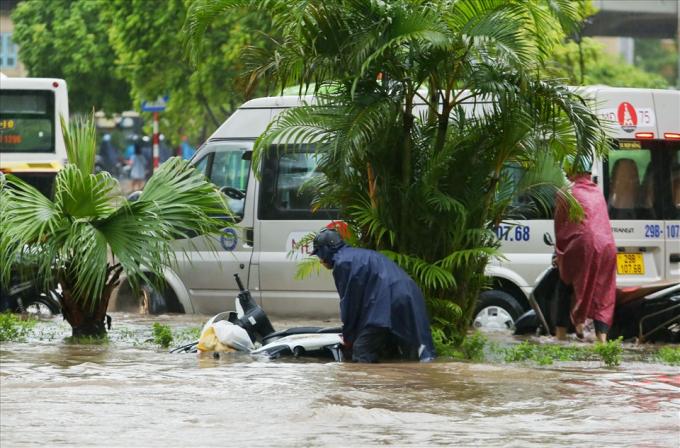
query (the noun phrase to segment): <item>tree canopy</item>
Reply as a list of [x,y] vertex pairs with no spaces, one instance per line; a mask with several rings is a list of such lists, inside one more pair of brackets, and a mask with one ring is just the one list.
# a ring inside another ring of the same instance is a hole
[[[142,100],[154,100],[160,95],[169,95],[168,110],[162,114],[162,129],[171,140],[183,133],[196,138],[204,138],[225,120],[228,115],[250,95],[258,94],[257,84],[251,86],[243,76],[247,69],[241,51],[248,46],[264,48],[268,45],[263,35],[252,30],[267,30],[270,22],[266,15],[237,11],[213,23],[214,38],[192,54],[186,52],[179,33],[188,10],[195,0],[166,0],[160,8],[159,2],[143,0],[56,0],[48,2],[41,0],[25,0],[18,5],[12,16],[16,25],[14,39],[20,47],[20,57],[31,76],[60,77],[68,82],[71,111],[77,113],[88,113],[94,108],[109,113],[140,109]],[[193,66],[192,59],[202,63]]]
[[[161,115],[163,132],[174,142],[180,134],[187,134],[195,140],[206,138],[242,101],[267,92],[267,83],[273,70],[283,71],[286,57],[282,50],[286,43],[281,36],[294,24],[271,21],[287,9],[299,9],[291,12],[302,20],[314,20],[314,17],[302,18],[298,3],[263,1],[257,10],[243,8],[249,2],[242,0],[55,0],[25,0],[19,3],[12,16],[15,23],[14,39],[20,47],[20,58],[27,68],[30,76],[61,77],[68,81],[71,110],[76,113],[90,112],[93,108],[110,114],[130,109],[139,110],[142,100],[152,100],[163,94],[170,97],[167,112]],[[665,87],[662,78],[634,67],[604,53],[599,45],[588,38],[582,42],[586,71],[583,82],[616,86]],[[546,76],[560,78],[571,84],[581,83],[577,46],[573,42],[554,46],[552,52],[541,55],[547,64]],[[198,23],[208,37],[190,42],[187,52],[180,30],[185,23],[187,30]],[[559,26],[543,29],[537,38],[543,42],[563,40],[566,35],[558,18]],[[456,4],[473,6],[471,16],[461,15],[461,20],[468,20],[470,29],[479,26],[473,12],[494,3],[480,2],[476,5],[464,2],[450,2],[447,8],[460,9]],[[253,61],[268,57],[273,61],[253,78],[245,78]],[[530,28],[523,30],[516,27],[497,31],[511,38],[512,34],[533,32]],[[187,16],[193,9],[212,19],[201,26],[198,14],[188,21]],[[306,27],[316,26],[320,35],[324,34],[324,27],[332,27],[338,24],[307,22]],[[333,50],[334,41],[318,41],[318,45]],[[657,67],[646,58],[643,65],[651,69]],[[285,69],[293,73],[303,66],[290,66]],[[582,15],[592,11],[579,12],[570,6],[571,11]],[[311,30],[308,39],[316,39]],[[546,9],[539,14],[545,17]]]
[[[620,57],[614,56],[606,53],[602,44],[591,38],[583,38],[580,50],[578,43],[571,41],[566,41],[555,47],[547,64],[545,75],[563,80],[570,85],[595,85],[600,84],[615,87],[664,88],[669,88],[669,81],[659,74],[627,63]],[[581,73],[581,54],[583,58],[583,73]]]
[[192,44],[209,35],[206,26],[238,4],[249,3],[252,9],[273,13],[274,27],[282,34],[272,52],[259,52],[260,63],[253,68],[253,76],[272,80],[279,89],[294,84],[310,87],[317,95],[313,103],[281,112],[256,143],[253,166],[274,147],[287,151],[313,142],[321,175],[310,180],[308,185],[315,194],[317,208],[338,207],[358,245],[382,251],[407,271],[422,287],[433,315],[436,339],[460,342],[466,333],[484,279],[485,266],[500,245],[493,229],[514,210],[519,194],[539,185],[554,187],[546,195],[554,198],[561,179],[525,176],[518,182],[511,169],[538,176],[543,167],[562,160],[571,172],[584,171],[596,151],[602,151],[603,134],[598,121],[580,97],[561,84],[540,79],[537,75],[561,36],[555,29],[567,33],[576,28],[581,17],[571,1],[396,0],[391,2],[343,0],[279,0],[240,2],[232,0],[202,0],[192,9],[185,28]]
[[[260,15],[237,12],[221,18],[213,24],[214,36],[205,46],[191,54],[186,52],[179,31],[185,20],[187,10],[195,0],[167,0],[160,9],[157,3],[144,0],[112,0],[106,13],[111,23],[109,34],[113,49],[117,57],[116,74],[129,80],[136,109],[143,99],[154,99],[161,95],[169,95],[168,109],[162,115],[162,128],[171,129],[175,134],[182,133],[204,137],[222,123],[247,97],[246,80],[242,77],[246,69],[240,51],[247,46],[263,46],[263,37],[250,31],[254,29],[268,29],[267,19]],[[193,66],[191,59],[201,62]]]
[[37,0],[26,0],[18,4],[12,16],[15,26],[13,40],[19,45],[20,59],[32,77],[64,78],[68,83],[70,107],[73,112],[90,112],[93,107],[98,110],[117,111],[127,110],[131,107],[129,82],[115,74],[116,57],[111,47],[108,34],[110,23],[105,19],[104,12],[108,4],[108,0],[90,0],[86,1],[58,0],[47,1]]

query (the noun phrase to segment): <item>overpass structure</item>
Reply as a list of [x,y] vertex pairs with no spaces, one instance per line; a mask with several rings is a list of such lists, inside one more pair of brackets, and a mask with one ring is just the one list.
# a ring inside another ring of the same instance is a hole
[[624,37],[677,39],[680,19],[680,0],[593,0],[592,4],[598,11],[594,16],[590,17],[583,31],[584,35],[595,36],[613,36]]
[[[591,0],[598,12],[589,18],[582,32],[584,36],[602,36],[643,38],[676,39],[676,47],[680,53],[680,0]],[[680,57],[678,63],[678,74],[677,87],[680,88]]]

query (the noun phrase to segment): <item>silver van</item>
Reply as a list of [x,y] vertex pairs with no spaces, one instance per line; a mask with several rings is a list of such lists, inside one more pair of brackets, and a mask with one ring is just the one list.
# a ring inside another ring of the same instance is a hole
[[[151,310],[214,314],[229,308],[237,291],[232,274],[238,273],[267,314],[282,316],[338,317],[338,298],[330,273],[326,270],[302,280],[294,280],[299,260],[308,254],[309,248],[303,247],[291,257],[290,253],[297,240],[339,218],[334,210],[309,211],[312,195],[299,188],[308,178],[318,175],[312,149],[293,152],[272,152],[263,161],[261,180],[256,179],[251,168],[253,142],[282,110],[313,101],[312,97],[283,96],[254,99],[244,104],[209,138],[192,159],[192,163],[224,192],[237,216],[238,230],[227,229],[218,237],[197,237],[176,243],[177,266],[166,271],[167,288],[162,292],[148,288],[145,297]],[[618,280],[621,285],[632,285],[680,278],[680,91],[594,87],[583,90],[595,102],[599,116],[609,123],[609,133],[617,149],[605,160],[598,160],[592,169],[609,202],[613,229],[620,253]],[[482,293],[474,326],[501,329],[511,327],[515,319],[529,307],[527,299],[538,276],[550,263],[552,249],[543,243],[543,234],[554,232],[550,217],[537,216],[530,219],[502,224],[497,230],[505,257],[488,264],[487,274],[492,280],[492,290]],[[119,289],[118,306],[130,301],[129,288],[124,285]]]

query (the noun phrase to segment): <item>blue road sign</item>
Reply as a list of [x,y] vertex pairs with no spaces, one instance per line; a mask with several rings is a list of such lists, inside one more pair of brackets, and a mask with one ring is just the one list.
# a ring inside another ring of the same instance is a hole
[[163,112],[166,108],[169,96],[165,95],[167,96],[160,97],[154,101],[142,101],[141,106],[141,110],[145,112]]

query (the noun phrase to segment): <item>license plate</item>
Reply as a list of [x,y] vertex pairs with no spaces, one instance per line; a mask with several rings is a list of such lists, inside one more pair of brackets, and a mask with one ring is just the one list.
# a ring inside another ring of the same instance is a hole
[[645,271],[644,266],[643,253],[617,253],[617,275],[644,275]]

